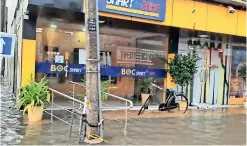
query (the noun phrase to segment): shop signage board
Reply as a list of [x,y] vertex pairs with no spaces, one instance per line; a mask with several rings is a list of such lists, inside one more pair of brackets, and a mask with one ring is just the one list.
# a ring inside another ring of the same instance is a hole
[[154,65],[153,61],[151,61],[155,58],[162,57],[160,58],[165,58],[165,56],[166,52],[161,50],[144,49],[140,48],[136,48],[122,47],[118,47],[117,52],[117,63],[122,64],[133,64],[146,65],[150,65],[150,66]]
[[[147,77],[162,78],[166,78],[167,74],[167,71],[164,69],[160,69],[142,68],[124,67],[110,66],[104,67],[106,66],[101,66],[101,75],[108,76],[120,76],[139,77]],[[41,62],[37,62],[36,65],[36,72],[39,73],[45,73],[49,74],[50,73],[55,74],[53,73],[60,74],[66,74],[67,71],[68,73],[69,74],[79,74],[84,75],[85,73],[85,65],[83,64],[68,64],[68,66],[65,65],[67,64],[57,63]]]
[[164,21],[165,20],[166,4],[166,0],[99,0],[99,11],[112,13],[129,16],[137,17],[147,19],[160,21]]
[[0,56],[12,57],[14,56],[14,52],[15,42],[16,36],[13,34],[11,34],[0,32]]

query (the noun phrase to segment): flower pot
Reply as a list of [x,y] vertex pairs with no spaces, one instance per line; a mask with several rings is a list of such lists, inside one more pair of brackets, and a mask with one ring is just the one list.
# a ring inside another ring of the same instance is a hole
[[29,107],[28,110],[28,118],[30,122],[36,122],[41,121],[41,120],[43,116],[43,107]]
[[142,105],[144,105],[145,101],[147,100],[150,95],[151,94],[141,94],[142,101]]

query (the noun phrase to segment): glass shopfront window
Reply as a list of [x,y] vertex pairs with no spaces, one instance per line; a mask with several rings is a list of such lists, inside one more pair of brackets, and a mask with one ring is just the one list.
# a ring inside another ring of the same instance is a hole
[[[116,29],[102,28],[102,32],[106,32],[105,29],[107,29],[109,33],[101,33],[100,35],[101,59],[101,64],[114,66],[116,67],[140,69],[164,69],[165,66],[163,61],[162,61],[156,56],[159,55],[165,58],[167,54],[165,50],[166,48],[165,42],[167,38],[161,35],[157,34],[153,34],[151,35],[145,32],[136,31],[132,30]],[[141,101],[140,84],[144,77],[136,77],[134,76],[130,77],[126,77],[126,74],[128,74],[128,71],[124,71],[121,76],[115,77],[114,83],[116,88],[110,90],[111,93],[120,96],[125,97],[134,101],[135,105],[140,105]],[[164,78],[154,78],[157,84],[164,88]],[[156,96],[157,100],[161,101],[163,94],[158,92]],[[112,58],[110,63],[107,58]],[[150,104],[158,104],[155,101]],[[143,72],[144,74],[148,74],[150,72]],[[124,32],[129,31],[128,35]]]
[[242,98],[246,96],[246,80],[243,78],[241,78],[241,74],[246,74],[246,59],[246,38],[211,33],[199,32],[190,32],[190,30],[181,30],[180,34],[178,52],[178,54],[187,54],[193,50],[193,53],[197,54],[200,59],[197,63],[198,68],[193,80],[190,84],[187,91],[187,96],[192,102],[196,103],[219,104],[244,104],[244,98]]
[[[157,84],[164,88],[165,68],[165,64],[158,56],[167,58],[167,43],[168,37],[162,35],[157,33],[137,30],[128,28],[129,29],[117,28],[111,28],[106,25],[100,29],[100,59],[101,71],[105,72],[101,76],[101,81],[105,81],[109,80],[114,88],[109,89],[109,93],[119,96],[130,99],[137,105],[141,104],[140,82],[145,78],[149,77],[153,77]],[[83,28],[84,24],[71,23],[60,21],[52,21],[45,19],[38,19],[36,38],[37,43],[36,60],[37,63],[44,63],[48,62],[50,66],[40,69],[36,64],[36,80],[39,81],[42,77],[46,76],[49,82],[50,87],[66,94],[71,95],[73,87],[70,81],[81,82],[84,77],[86,58],[86,36]],[[156,100],[161,101],[163,97],[163,92],[157,92]],[[118,104],[118,101],[109,97],[106,102],[114,103]],[[85,89],[77,89],[78,94],[85,92]],[[75,66],[73,73],[69,71],[72,66]],[[157,102],[150,103],[157,105]],[[49,70],[48,73],[43,73]],[[159,75],[161,71],[163,74]]]

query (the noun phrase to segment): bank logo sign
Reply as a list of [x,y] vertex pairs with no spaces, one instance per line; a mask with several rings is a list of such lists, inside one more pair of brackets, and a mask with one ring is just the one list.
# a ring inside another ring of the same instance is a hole
[[147,19],[160,21],[164,21],[165,19],[166,4],[166,0],[99,0],[99,11],[112,13],[130,16],[142,18]]
[[[123,67],[118,66],[101,66],[100,70],[101,75],[108,76],[119,76],[138,77],[145,77],[162,78],[166,78],[167,76],[167,71],[164,69],[144,68]],[[66,74],[66,73],[74,75],[75,74],[80,75],[84,75],[85,73],[85,65],[83,64],[70,64],[66,65],[65,63],[58,63],[40,62],[36,62],[36,66],[35,68],[37,73],[56,74]]]

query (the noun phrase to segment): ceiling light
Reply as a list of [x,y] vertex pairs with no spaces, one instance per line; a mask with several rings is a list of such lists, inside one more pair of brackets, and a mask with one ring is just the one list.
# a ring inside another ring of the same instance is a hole
[[210,36],[206,35],[198,35],[199,38],[208,38]]

